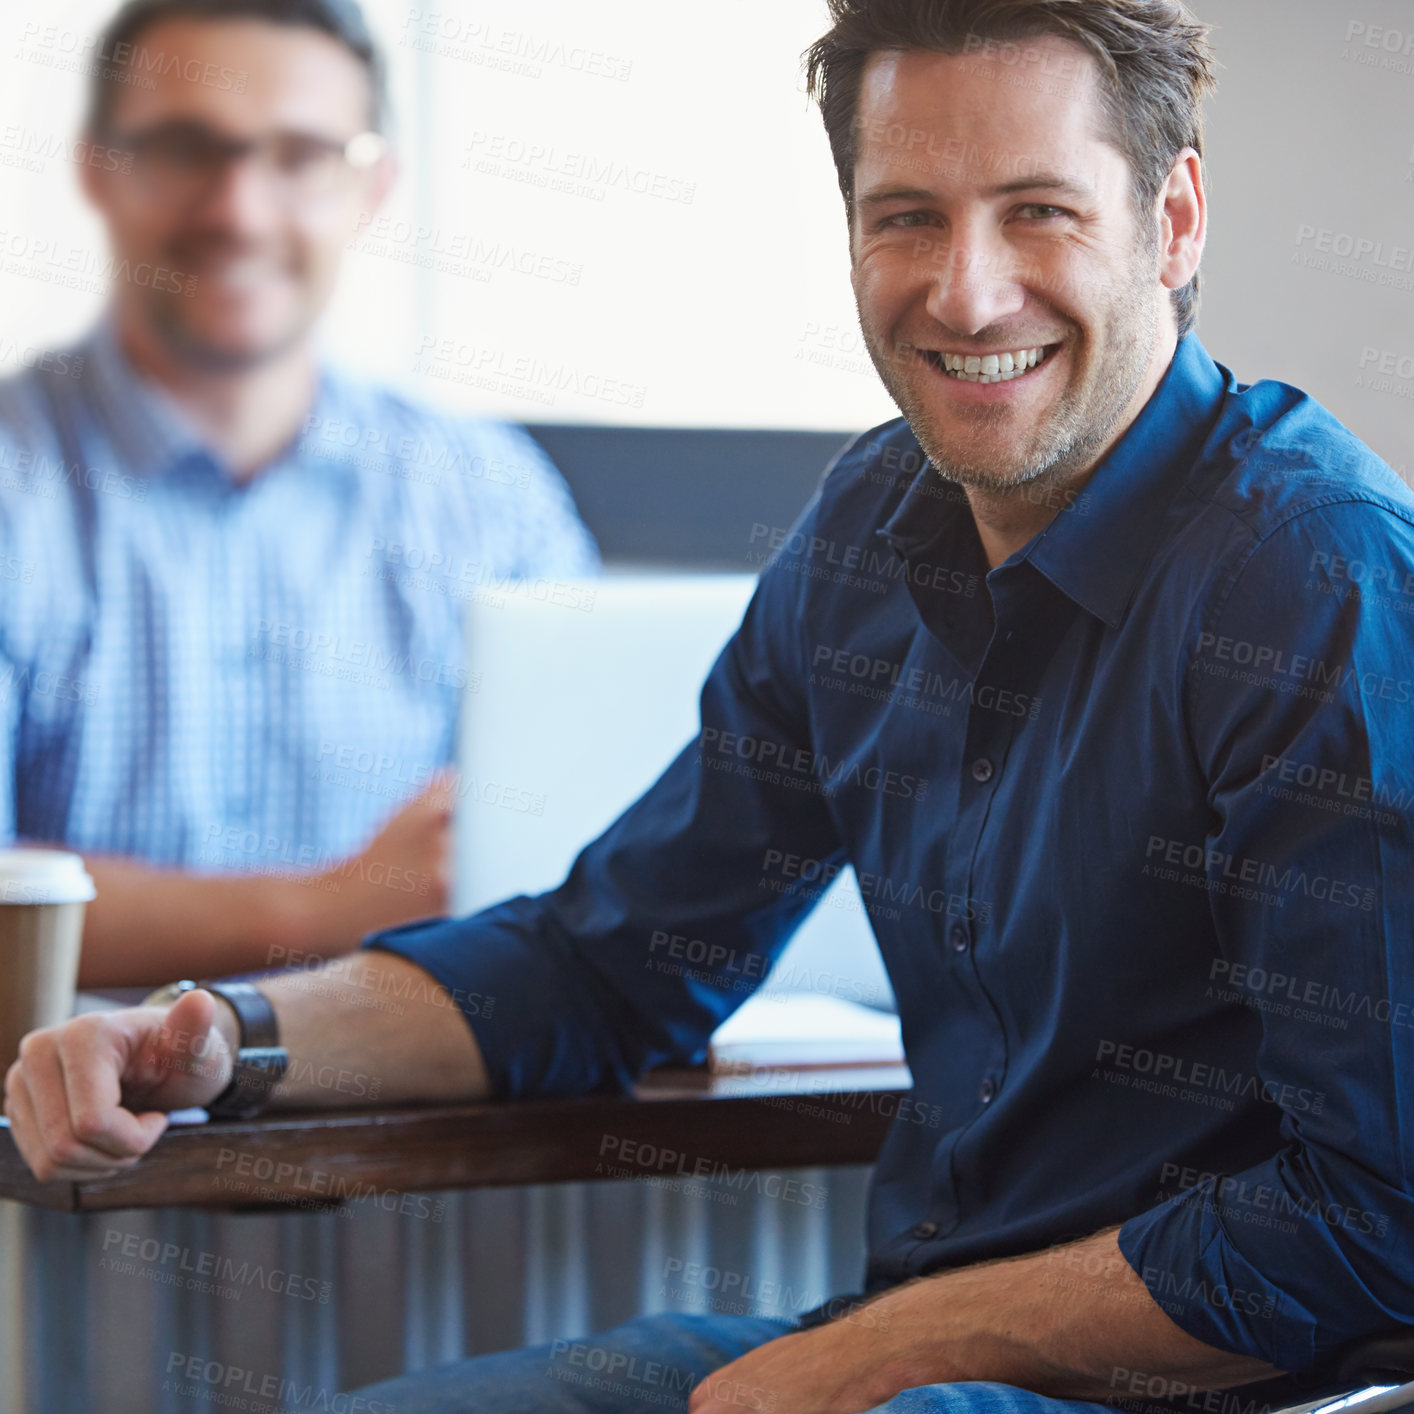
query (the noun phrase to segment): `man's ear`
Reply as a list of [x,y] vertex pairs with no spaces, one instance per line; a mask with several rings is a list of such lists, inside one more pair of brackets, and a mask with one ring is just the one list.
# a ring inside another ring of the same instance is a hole
[[1185,147],[1176,160],[1162,196],[1160,258],[1161,283],[1168,289],[1177,290],[1188,284],[1198,269],[1206,240],[1207,207],[1201,159],[1194,149]]

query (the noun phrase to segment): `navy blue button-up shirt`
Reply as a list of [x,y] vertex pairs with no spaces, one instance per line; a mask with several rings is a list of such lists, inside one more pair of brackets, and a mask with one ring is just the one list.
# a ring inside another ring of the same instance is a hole
[[[869,1288],[981,1259],[1040,1250],[1119,1222],[1122,1252],[1172,1319],[1201,1340],[1300,1372],[1342,1341],[1414,1318],[1414,498],[1398,477],[1310,397],[1279,383],[1241,385],[1188,336],[1149,404],[1078,495],[1058,492],[1055,519],[1023,549],[989,571],[966,500],[935,473],[902,421],[861,437],[839,457],[765,572],[743,622],[703,687],[701,731],[646,794],[582,853],[562,887],[463,919],[415,925],[369,940],[414,960],[460,997],[500,1097],[567,1094],[626,1084],[651,1065],[700,1058],[710,1033],[742,1000],[743,960],[775,957],[832,872],[852,863],[899,1003],[915,1101],[894,1123],[875,1172],[869,1223]],[[721,946],[722,972],[672,976],[651,965],[655,932]],[[1056,1285],[1085,1280],[1056,1255]]]

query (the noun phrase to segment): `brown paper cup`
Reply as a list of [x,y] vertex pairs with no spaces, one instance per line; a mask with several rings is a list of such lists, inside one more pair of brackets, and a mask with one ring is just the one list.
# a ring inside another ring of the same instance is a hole
[[21,1039],[31,1030],[64,1022],[73,1012],[85,906],[95,893],[80,856],[61,851],[34,849],[0,850],[0,1074],[15,1060]]

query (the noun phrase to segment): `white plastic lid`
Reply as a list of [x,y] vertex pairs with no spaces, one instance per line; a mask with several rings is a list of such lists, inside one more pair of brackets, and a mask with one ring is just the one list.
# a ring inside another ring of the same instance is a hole
[[59,850],[21,848],[0,851],[0,904],[41,905],[87,902],[95,896],[94,884],[79,855]]

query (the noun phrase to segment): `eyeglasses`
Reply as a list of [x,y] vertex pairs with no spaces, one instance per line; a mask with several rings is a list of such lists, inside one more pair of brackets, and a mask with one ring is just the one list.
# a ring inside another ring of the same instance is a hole
[[197,124],[161,124],[145,131],[109,134],[112,145],[131,154],[133,175],[150,198],[167,206],[191,205],[210,195],[231,163],[253,157],[271,189],[283,201],[295,205],[331,194],[354,173],[372,168],[387,150],[383,136],[367,130],[343,142],[305,133],[279,132],[254,140],[231,140]]

